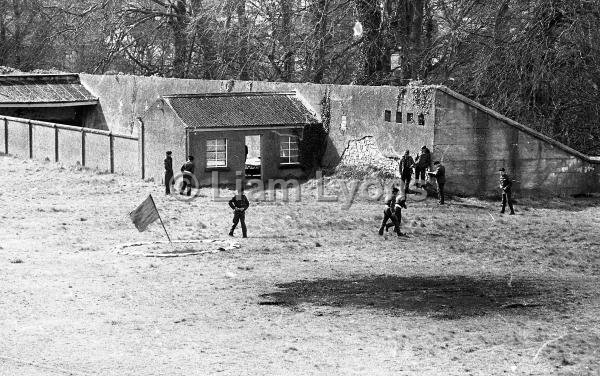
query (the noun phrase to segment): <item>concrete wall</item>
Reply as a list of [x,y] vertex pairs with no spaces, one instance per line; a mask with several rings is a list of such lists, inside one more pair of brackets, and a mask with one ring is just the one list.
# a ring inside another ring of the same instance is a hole
[[224,91],[226,81],[216,81],[154,77],[147,77],[127,75],[98,75],[80,74],[81,83],[95,96],[99,98],[104,119],[98,119],[99,122],[95,128],[108,129],[116,133],[137,135],[137,117],[141,116],[161,95],[218,92]]
[[55,160],[55,152],[56,148],[55,141],[55,135],[56,131],[54,127],[50,127],[38,126],[36,125],[32,127],[33,138],[32,142],[33,150],[33,158],[40,160],[46,160],[54,162]]
[[59,161],[67,165],[83,164],[82,153],[82,136],[81,132],[76,132],[66,129],[59,129],[58,133]]
[[8,126],[8,144],[9,142],[8,152],[9,154],[23,158],[30,158],[29,141],[29,128],[27,120],[21,121],[17,121],[13,119],[9,119],[7,124]]
[[5,154],[8,152],[7,147],[8,147],[6,135],[7,133],[7,126],[8,120],[6,119],[0,119],[0,154]]
[[436,123],[433,156],[446,166],[448,191],[462,194],[487,196],[499,194],[499,170],[502,166],[515,181],[514,192],[524,194],[537,194],[570,195],[598,190],[598,171],[584,156],[521,126],[517,125],[495,113],[458,95],[453,95],[441,90],[436,93]]
[[[448,189],[457,193],[486,195],[497,194],[497,169],[504,166],[519,181],[515,187],[518,192],[548,192],[554,194],[569,194],[598,189],[598,174],[592,171],[598,167],[586,161],[586,157],[565,149],[512,125],[501,117],[467,101],[460,100],[436,87],[376,87],[264,82],[189,80],[120,75],[100,76],[81,74],[80,79],[90,92],[99,97],[104,116],[98,120],[97,128],[109,129],[114,132],[137,135],[136,121],[161,95],[194,93],[260,91],[297,91],[320,117],[323,103],[329,104],[330,116],[322,121],[330,126],[329,143],[323,162],[324,167],[335,167],[341,163],[357,169],[370,166],[374,161],[382,169],[396,168],[387,158],[400,155],[408,148],[413,156],[425,144],[432,150],[434,159],[442,159],[448,168]],[[162,162],[165,150],[173,150],[175,171],[184,162],[186,150],[185,132],[175,131],[174,118],[156,113],[148,121],[157,124],[146,134],[145,157],[146,176],[161,182],[163,174]],[[402,123],[395,123],[396,111],[402,111]],[[424,114],[425,125],[418,125],[418,115]],[[407,123],[407,112],[413,113],[414,122]],[[391,122],[384,119],[386,109],[390,112]]]
[[151,108],[144,114],[143,118],[144,136],[144,177],[147,179],[153,179],[156,183],[164,184],[164,160],[166,156],[166,151],[172,151],[173,167],[175,174],[179,173],[181,165],[186,161],[186,134],[185,129],[171,109],[164,101],[160,100],[154,103]]
[[[8,140],[8,153],[19,157],[26,158],[32,157],[36,159],[62,162],[67,165],[81,164],[87,167],[103,171],[112,171],[134,176],[141,176],[138,152],[139,145],[138,140],[129,136],[115,135],[97,130],[43,122],[7,117],[0,117],[0,143],[1,151],[5,152],[5,140]],[[111,154],[114,156],[111,164]]]
[[103,134],[86,133],[85,136],[85,166],[102,171],[110,171],[111,166],[110,163],[110,138]]
[[[386,86],[377,87],[338,85],[322,85],[306,83],[285,83],[254,81],[226,81],[179,79],[122,75],[104,76],[80,74],[81,81],[92,94],[98,97],[104,112],[104,123],[96,127],[109,129],[114,132],[137,135],[136,119],[147,111],[161,95],[175,94],[258,91],[296,91],[315,111],[319,117],[321,113],[321,104],[328,96],[330,105],[330,143],[322,164],[327,167],[335,167],[348,147],[353,142],[370,136],[385,157],[402,155],[406,149],[410,149],[413,155],[424,145],[433,146],[434,103],[433,98],[435,90],[431,88],[405,88]],[[394,122],[396,111],[403,111],[403,124]],[[414,114],[414,123],[406,123],[406,115],[409,111]],[[384,120],[385,109],[390,111],[392,116],[391,123]],[[417,120],[421,112],[425,118],[425,125],[418,125]],[[162,155],[158,159],[151,155],[153,161],[163,159]],[[345,116],[345,126],[341,125]]]
[[114,137],[113,140],[114,168],[114,172],[118,174],[131,175],[129,176],[141,177],[141,169],[139,157],[139,145],[138,140],[128,139],[129,138]]

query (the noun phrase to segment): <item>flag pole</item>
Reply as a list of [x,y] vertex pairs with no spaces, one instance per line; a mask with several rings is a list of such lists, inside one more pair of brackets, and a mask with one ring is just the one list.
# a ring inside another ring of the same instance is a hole
[[162,226],[169,241],[169,243],[173,243],[172,242],[168,233],[162,220],[162,219],[151,194],[149,195],[151,199],[156,211]]

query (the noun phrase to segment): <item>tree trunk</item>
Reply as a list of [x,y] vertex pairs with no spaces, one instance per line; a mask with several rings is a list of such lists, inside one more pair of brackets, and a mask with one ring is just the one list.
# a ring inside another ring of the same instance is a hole
[[282,77],[283,81],[288,82],[292,81],[295,68],[295,54],[292,43],[292,0],[280,0],[282,21],[281,30],[281,42],[283,46],[284,55],[282,59],[283,61],[283,66]]
[[14,56],[14,62],[15,68],[21,68],[22,39],[22,31],[21,27],[22,17],[21,9],[19,0],[13,0],[14,31],[12,48],[11,49]]
[[4,17],[6,11],[4,3],[1,3],[0,6],[0,65],[5,65],[6,57],[5,55],[7,48],[6,27]]
[[239,43],[238,66],[239,67],[238,76],[239,80],[249,80],[248,69],[248,22],[246,14],[246,0],[238,0],[236,8],[238,23],[238,35],[237,35]]
[[171,5],[173,13],[169,21],[173,30],[174,48],[174,53],[172,75],[174,77],[181,78],[185,78],[186,73],[188,40],[186,30],[188,15],[187,16],[186,1],[184,0],[176,0],[175,4]]
[[313,6],[312,17],[314,21],[315,31],[313,35],[314,39],[316,42],[316,49],[313,55],[314,55],[313,61],[314,73],[311,81],[315,83],[320,83],[323,81],[324,73],[327,65],[325,60],[326,56],[326,48],[329,37],[327,30],[328,24],[328,20],[327,16],[329,9],[329,0],[315,0]]
[[380,32],[381,14],[378,2],[377,0],[354,0],[358,20],[362,25],[363,30],[362,41],[359,47],[354,82],[357,84],[373,84],[378,83],[377,73],[381,73],[382,63],[381,65],[382,36]]

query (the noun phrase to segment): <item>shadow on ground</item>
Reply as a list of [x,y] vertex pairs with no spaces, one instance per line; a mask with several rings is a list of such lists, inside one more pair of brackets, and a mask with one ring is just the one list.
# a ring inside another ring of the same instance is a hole
[[462,317],[479,316],[499,311],[521,313],[545,307],[549,309],[566,310],[563,300],[575,301],[575,287],[568,281],[554,281],[539,279],[514,279],[498,276],[482,278],[463,276],[399,276],[383,275],[342,279],[301,280],[277,285],[279,291],[261,295],[263,305],[279,305],[292,307],[302,304],[337,307],[351,307],[380,310],[392,315],[403,315],[411,312],[420,315],[432,316],[441,319],[457,319]]

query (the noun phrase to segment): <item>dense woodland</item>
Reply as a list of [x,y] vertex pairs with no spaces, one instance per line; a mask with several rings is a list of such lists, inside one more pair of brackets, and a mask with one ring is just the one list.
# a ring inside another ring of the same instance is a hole
[[586,153],[600,155],[600,0],[224,0],[0,0],[0,63],[6,73],[13,69],[23,71],[52,70],[101,74],[121,72],[142,75],[212,79],[234,79],[372,85],[403,85],[415,79],[427,84],[442,84]]

